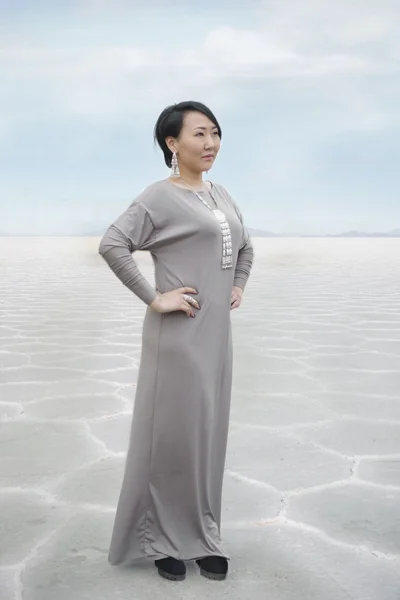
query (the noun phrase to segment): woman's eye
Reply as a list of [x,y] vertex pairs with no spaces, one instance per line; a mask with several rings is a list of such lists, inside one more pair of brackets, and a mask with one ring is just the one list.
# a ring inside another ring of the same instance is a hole
[[[203,132],[198,132],[196,135],[196,136],[203,135],[204,135]],[[217,131],[216,131],[212,133],[215,133],[213,134],[219,136],[219,132]]]

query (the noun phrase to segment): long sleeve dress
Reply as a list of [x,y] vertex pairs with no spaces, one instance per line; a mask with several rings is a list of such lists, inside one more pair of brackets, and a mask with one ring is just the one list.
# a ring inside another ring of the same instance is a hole
[[[155,560],[169,556],[182,560],[192,560],[214,555],[229,557],[223,549],[220,532],[222,487],[227,444],[232,378],[232,347],[230,309],[232,286],[245,287],[253,262],[253,250],[250,238],[237,205],[222,185],[213,183],[213,194],[228,220],[232,234],[233,269],[221,269],[222,236],[219,221],[190,189],[183,189],[166,179],[150,184],[108,229],[100,242],[99,252],[119,279],[148,306],[144,319],[141,356],[131,430],[123,481],[117,508],[108,559],[111,565],[124,564],[146,557]],[[164,293],[183,286],[196,288],[200,310],[194,309],[196,317],[190,319],[183,311],[161,314],[149,307],[157,292]],[[154,264],[156,289],[143,277],[132,255],[134,250],[150,250]],[[205,200],[212,206],[208,193],[203,191]]]

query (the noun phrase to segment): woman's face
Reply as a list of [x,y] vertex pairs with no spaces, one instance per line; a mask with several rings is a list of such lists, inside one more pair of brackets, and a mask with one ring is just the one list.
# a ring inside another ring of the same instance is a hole
[[172,138],[167,138],[166,142],[171,151],[177,153],[178,162],[180,167],[184,167],[192,172],[200,173],[209,170],[212,166],[219,151],[221,142],[218,132],[217,126],[204,114],[196,111],[192,111],[185,114],[182,129],[178,139]]

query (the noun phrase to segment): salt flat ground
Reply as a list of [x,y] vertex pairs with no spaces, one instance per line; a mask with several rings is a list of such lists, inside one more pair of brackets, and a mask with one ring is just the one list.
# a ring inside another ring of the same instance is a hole
[[[162,581],[149,561],[131,568],[111,567],[107,562],[108,545],[123,472],[139,361],[144,305],[120,283],[97,252],[99,238],[0,238],[0,420],[0,600],[210,599],[222,596],[237,600],[400,600],[400,239],[254,239],[256,260],[241,308],[232,313],[235,355],[234,386],[223,504],[223,537],[231,557],[229,578],[223,583],[204,580],[190,563],[185,583]],[[148,254],[137,256],[145,276],[153,277]]]

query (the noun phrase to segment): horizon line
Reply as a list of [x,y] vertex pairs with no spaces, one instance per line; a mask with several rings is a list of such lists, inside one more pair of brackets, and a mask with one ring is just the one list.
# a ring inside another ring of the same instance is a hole
[[[283,238],[292,237],[312,237],[319,238],[342,237],[346,238],[350,237],[361,238],[373,237],[380,238],[400,238],[400,229],[397,229],[390,232],[365,232],[351,231],[339,233],[325,234],[319,233],[315,234],[299,233],[278,233],[256,230],[255,234],[251,233],[251,228],[247,228],[250,232],[250,236],[253,238],[270,238],[279,237]],[[104,234],[107,228],[106,228],[104,233],[100,233],[93,234],[89,233],[81,234],[83,233],[49,234],[30,234],[26,233],[16,234],[8,234],[0,233],[0,238],[12,237],[37,238],[71,238],[75,237],[94,238],[101,238]]]

